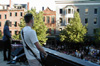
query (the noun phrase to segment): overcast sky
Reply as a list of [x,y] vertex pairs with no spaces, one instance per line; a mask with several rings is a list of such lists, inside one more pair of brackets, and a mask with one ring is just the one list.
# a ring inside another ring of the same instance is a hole
[[[37,11],[42,10],[42,6],[43,7],[46,9],[48,6],[51,10],[55,10],[53,11],[57,10],[55,8],[55,0],[11,0],[12,2],[12,4],[27,4],[27,2],[29,2],[30,10],[32,6],[33,8],[36,7]],[[0,0],[0,4],[9,4],[9,0]]]

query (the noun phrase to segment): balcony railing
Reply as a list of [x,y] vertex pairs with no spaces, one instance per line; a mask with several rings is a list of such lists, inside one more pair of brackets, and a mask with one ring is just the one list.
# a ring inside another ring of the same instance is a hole
[[[46,61],[46,65],[49,66],[100,66],[94,63],[85,61],[81,59],[68,55],[67,55],[63,53],[57,52],[59,51],[52,50],[48,48],[45,48],[44,46],[45,51],[49,54],[47,60]],[[3,43],[2,45],[2,40],[0,40],[0,48],[2,51],[3,47],[2,49]],[[13,41],[13,43],[17,42],[15,43],[20,43],[20,41]]]

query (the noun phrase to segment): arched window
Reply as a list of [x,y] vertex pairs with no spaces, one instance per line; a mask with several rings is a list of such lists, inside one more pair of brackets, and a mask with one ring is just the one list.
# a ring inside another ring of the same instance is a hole
[[43,22],[45,22],[45,15],[43,18]]
[[54,23],[54,15],[52,18],[52,23]]
[[66,14],[73,14],[74,12],[74,7],[70,6],[66,6],[68,7],[64,9],[66,9]]
[[50,17],[48,16],[46,21],[47,21],[48,24],[50,21]]

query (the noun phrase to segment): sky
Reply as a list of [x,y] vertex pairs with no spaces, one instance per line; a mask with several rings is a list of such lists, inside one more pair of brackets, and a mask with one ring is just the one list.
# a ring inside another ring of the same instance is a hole
[[[27,4],[28,1],[29,3],[30,10],[33,6],[33,8],[36,7],[37,11],[37,12],[41,10],[42,10],[42,8],[43,6],[45,10],[48,6],[51,10],[55,10],[53,11],[57,10],[54,8],[56,7],[55,4],[55,0],[11,0],[12,4]],[[0,4],[9,4],[9,0],[0,0]]]

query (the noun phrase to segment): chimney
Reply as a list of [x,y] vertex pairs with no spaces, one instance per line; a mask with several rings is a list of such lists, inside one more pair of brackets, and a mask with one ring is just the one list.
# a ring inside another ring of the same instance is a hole
[[27,10],[29,10],[29,1],[27,4]]
[[11,8],[11,0],[9,0],[9,5]]
[[42,11],[44,11],[44,7],[42,7]]

